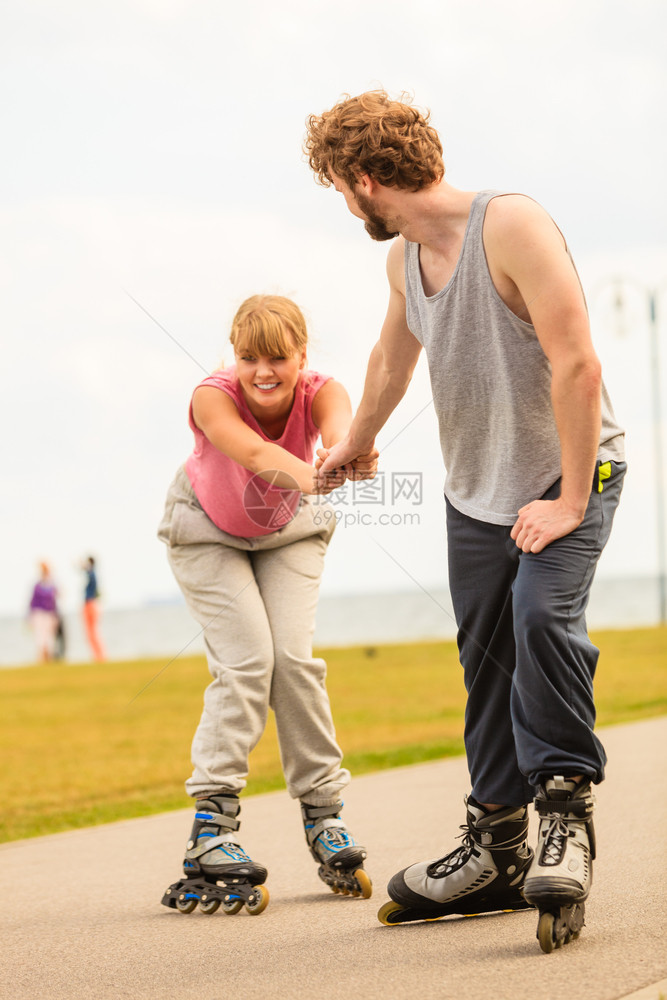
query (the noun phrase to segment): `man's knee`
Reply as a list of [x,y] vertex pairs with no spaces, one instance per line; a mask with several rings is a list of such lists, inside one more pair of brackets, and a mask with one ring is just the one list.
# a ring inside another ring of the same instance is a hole
[[515,587],[513,603],[513,613],[515,637],[518,643],[522,637],[528,638],[532,636],[547,633],[554,628],[560,628],[567,621],[569,610],[567,602],[553,593],[553,591],[533,585]]

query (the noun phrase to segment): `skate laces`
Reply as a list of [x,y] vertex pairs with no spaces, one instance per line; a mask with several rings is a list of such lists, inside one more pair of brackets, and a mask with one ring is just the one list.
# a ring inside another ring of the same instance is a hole
[[459,834],[457,839],[461,839],[461,845],[446,855],[429,866],[428,871],[429,875],[446,876],[457,870],[465,864],[473,852],[473,839],[467,825],[463,825],[459,827],[463,832]]
[[316,842],[326,851],[330,853],[337,853],[344,848],[350,846],[354,846],[354,840],[346,829],[338,827],[324,829],[320,835],[316,838]]
[[569,827],[560,814],[552,814],[544,818],[549,820],[549,826],[546,833],[542,855],[542,863],[545,865],[558,865],[561,860],[566,842],[569,835]]
[[218,848],[234,862],[251,863],[251,859],[250,858],[240,845],[230,844],[228,846]]

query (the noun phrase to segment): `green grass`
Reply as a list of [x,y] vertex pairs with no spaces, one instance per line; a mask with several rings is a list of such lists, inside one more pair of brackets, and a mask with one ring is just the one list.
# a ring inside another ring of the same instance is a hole
[[[182,783],[190,773],[189,746],[200,715],[203,691],[210,679],[204,657],[184,657],[165,667],[165,660],[147,660],[96,665],[50,665],[0,670],[0,752],[2,756],[0,842],[185,807],[189,804]],[[455,642],[434,642],[419,644],[320,650],[328,664],[328,684],[339,741],[345,752],[345,764],[356,774],[463,753],[462,731],[465,696]],[[592,637],[603,653],[595,684],[599,726],[635,720],[667,713],[667,628],[596,633]],[[251,758],[248,794],[284,787],[273,719]]]

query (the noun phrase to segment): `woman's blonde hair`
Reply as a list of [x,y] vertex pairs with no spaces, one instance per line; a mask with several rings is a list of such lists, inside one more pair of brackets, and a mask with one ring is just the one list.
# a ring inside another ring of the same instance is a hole
[[441,180],[445,172],[440,139],[437,132],[429,123],[430,113],[420,111],[411,105],[409,95],[401,94],[401,100],[392,100],[385,90],[374,90],[353,98],[345,94],[343,100],[320,116],[312,115],[307,119],[308,132],[303,146],[311,167],[322,185],[331,186],[330,169],[352,189],[365,173],[383,185],[414,191]]
[[255,295],[245,300],[239,308],[232,323],[230,339],[236,353],[248,352],[254,356],[289,357],[296,353],[305,352],[308,338],[305,319],[300,309],[291,299],[276,295]]

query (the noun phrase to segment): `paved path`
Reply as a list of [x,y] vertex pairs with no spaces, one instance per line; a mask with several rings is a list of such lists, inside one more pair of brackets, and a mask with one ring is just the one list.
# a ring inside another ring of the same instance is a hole
[[666,858],[667,800],[664,775],[667,717],[602,731],[609,756],[608,779],[598,790],[597,825],[599,852],[585,930],[579,940],[548,956],[541,953],[535,938],[536,913],[528,911],[384,928],[374,918],[390,875],[408,863],[451,850],[462,819],[462,799],[468,781],[464,759],[440,761],[356,778],[347,794],[346,819],[370,852],[368,867],[376,888],[371,901],[334,896],[320,883],[304,842],[298,807],[282,792],[248,798],[243,805],[243,845],[269,868],[270,906],[260,916],[180,914],[159,904],[164,888],[179,877],[181,854],[192,820],[188,810],[5,845],[0,849],[3,873],[3,905],[0,911],[0,996],[19,1000],[119,1000],[266,998],[344,1000],[603,1000],[667,998],[667,885]]

